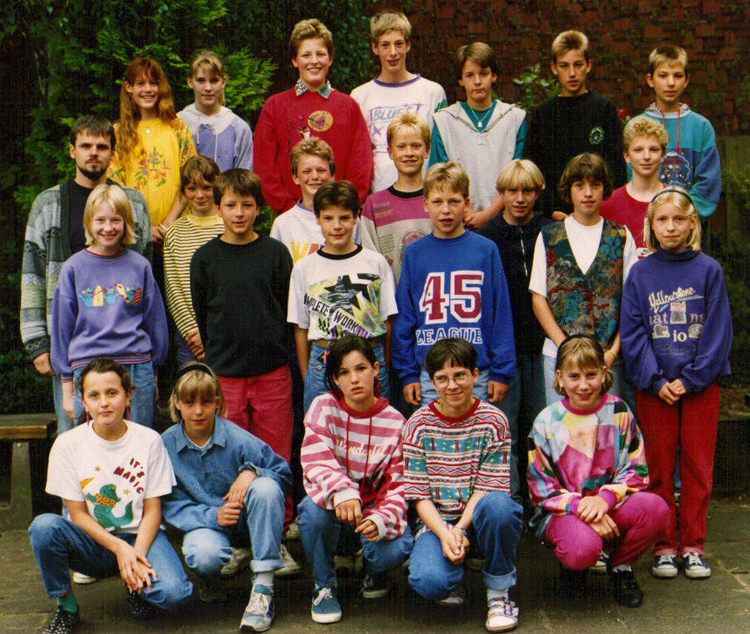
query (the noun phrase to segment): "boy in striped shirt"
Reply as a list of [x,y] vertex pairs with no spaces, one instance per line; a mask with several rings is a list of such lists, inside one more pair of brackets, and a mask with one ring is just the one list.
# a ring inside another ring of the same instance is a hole
[[477,352],[467,340],[458,338],[445,338],[434,344],[426,354],[425,367],[439,398],[416,411],[403,428],[405,500],[413,502],[418,516],[417,530],[409,566],[409,583],[420,596],[450,605],[463,604],[464,563],[471,543],[478,544],[485,556],[483,572],[488,602],[487,631],[504,631],[517,626],[518,610],[507,592],[516,583],[515,557],[522,526],[522,507],[510,498],[510,433],[506,416],[496,408],[472,396],[472,390],[478,378]]

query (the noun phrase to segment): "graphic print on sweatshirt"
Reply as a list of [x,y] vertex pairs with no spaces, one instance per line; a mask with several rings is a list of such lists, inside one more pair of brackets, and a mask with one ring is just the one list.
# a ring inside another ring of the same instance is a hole
[[133,286],[126,287],[120,283],[116,283],[104,289],[99,284],[94,288],[86,288],[81,290],[77,295],[86,307],[100,307],[114,304],[118,301],[123,301],[127,304],[136,304],[140,303],[142,296],[142,288]]
[[314,283],[308,289],[304,298],[305,307],[311,312],[311,318],[316,319],[317,328],[332,339],[339,338],[342,334],[349,333],[370,339],[386,334],[385,324],[379,312],[381,279],[378,275],[367,273],[344,275]]
[[[696,292],[693,287],[678,287],[673,293],[666,293],[662,291],[649,293],[648,300],[652,310],[649,320],[655,349],[664,354],[670,354],[670,350],[674,349],[674,353],[683,355],[686,343],[691,339],[696,347],[703,330],[703,325],[706,319],[704,297]],[[697,310],[690,310],[694,304]]]

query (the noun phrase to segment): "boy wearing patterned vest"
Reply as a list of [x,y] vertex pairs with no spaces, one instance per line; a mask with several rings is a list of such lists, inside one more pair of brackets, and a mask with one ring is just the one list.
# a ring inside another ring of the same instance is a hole
[[605,161],[596,154],[585,153],[574,157],[565,168],[558,188],[561,196],[573,205],[573,213],[563,221],[554,223],[543,228],[536,242],[529,289],[532,293],[532,305],[536,316],[547,336],[543,348],[545,381],[548,405],[562,399],[552,388],[557,348],[569,334],[587,334],[596,338],[605,350],[605,361],[614,373],[613,394],[622,398],[623,373],[622,360],[617,358],[620,350],[619,321],[622,287],[630,268],[637,258],[634,240],[628,228],[602,218],[598,212],[602,200],[610,196],[613,189]]

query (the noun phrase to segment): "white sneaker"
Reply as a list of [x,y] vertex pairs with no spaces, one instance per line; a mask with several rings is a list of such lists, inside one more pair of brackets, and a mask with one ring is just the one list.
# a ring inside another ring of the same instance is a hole
[[222,577],[228,578],[233,577],[236,575],[249,565],[252,558],[252,550],[249,548],[232,548],[232,555],[230,561],[222,568],[220,573]]
[[466,597],[465,588],[461,587],[450,594],[445,598],[438,601],[439,605],[451,607],[458,607],[462,606],[465,602]]
[[514,602],[506,596],[493,599],[488,602],[488,614],[486,622],[486,629],[491,632],[506,631],[514,629],[517,625],[519,611]]
[[73,571],[73,583],[80,585],[86,585],[94,583],[99,580],[98,578],[92,577],[76,571]]
[[298,521],[298,517],[292,521],[284,534],[284,539],[290,541],[295,541],[300,540],[300,535]]
[[602,550],[597,561],[593,566],[588,569],[595,574],[607,574],[607,564],[609,560],[609,554],[603,550]]
[[280,577],[290,576],[298,574],[302,571],[302,567],[294,560],[284,544],[282,544],[280,548],[280,557],[284,563],[283,567],[274,571],[275,576]]
[[710,577],[711,573],[711,568],[704,562],[702,555],[696,552],[685,552],[682,557],[682,564],[686,577],[693,579],[702,579]]

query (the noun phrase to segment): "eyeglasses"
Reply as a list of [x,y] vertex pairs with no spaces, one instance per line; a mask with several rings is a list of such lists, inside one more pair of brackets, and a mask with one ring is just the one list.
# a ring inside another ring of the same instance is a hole
[[451,381],[455,382],[456,385],[460,386],[464,386],[468,384],[472,377],[472,373],[467,371],[460,371],[451,376],[440,375],[438,376],[434,376],[432,380],[435,385],[440,388],[444,388],[449,386]]

